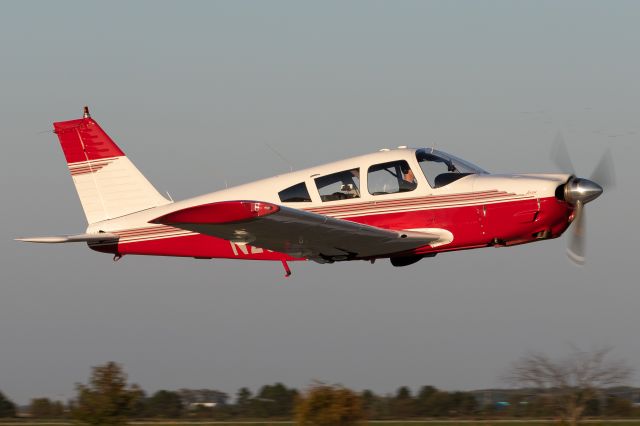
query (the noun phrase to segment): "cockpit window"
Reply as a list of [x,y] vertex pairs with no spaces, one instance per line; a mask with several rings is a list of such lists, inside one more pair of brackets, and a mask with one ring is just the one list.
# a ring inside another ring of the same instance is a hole
[[357,168],[320,177],[315,179],[316,184],[322,201],[331,201],[356,198],[360,197],[360,178],[359,170]]
[[475,165],[452,155],[437,150],[427,149],[421,149],[416,151],[416,156],[420,166],[427,180],[432,188],[438,188],[449,184],[461,178],[470,174],[483,174],[487,172]]
[[369,167],[368,172],[368,190],[370,194],[375,195],[393,194],[393,193],[413,191],[418,186],[413,172],[405,160],[397,161],[379,164]]
[[280,191],[278,194],[280,198],[281,202],[311,202],[311,198],[307,189],[307,185],[303,182]]

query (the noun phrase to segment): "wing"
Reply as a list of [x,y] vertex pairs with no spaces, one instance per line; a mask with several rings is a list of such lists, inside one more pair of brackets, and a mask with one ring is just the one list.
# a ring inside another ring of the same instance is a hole
[[[239,243],[245,243],[266,249],[288,254],[295,257],[302,257],[321,262],[379,257],[410,250],[426,245],[442,243],[445,236],[437,232],[421,232],[383,229],[265,202],[255,201],[224,201],[182,209],[154,219],[152,223],[163,224],[221,238]],[[449,235],[448,231],[441,230]]]

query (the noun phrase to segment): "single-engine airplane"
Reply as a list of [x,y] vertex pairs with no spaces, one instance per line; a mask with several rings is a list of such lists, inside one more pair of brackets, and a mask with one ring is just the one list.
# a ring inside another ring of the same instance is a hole
[[85,242],[95,251],[113,254],[115,260],[129,254],[146,255],[281,261],[288,277],[291,273],[287,261],[310,260],[320,263],[388,258],[394,266],[406,266],[441,252],[496,246],[510,246],[558,237],[575,221],[568,249],[569,256],[577,263],[584,262],[584,205],[598,197],[613,179],[610,152],[605,153],[595,170],[592,180],[576,177],[563,141],[557,140],[554,158],[565,174],[491,174],[469,162],[435,149],[398,147],[338,161],[253,182],[176,202],[167,199],[159,193],[91,116],[85,106],[83,118],[53,123],[88,222],[86,233],[63,236],[22,238],[17,240],[38,243]]

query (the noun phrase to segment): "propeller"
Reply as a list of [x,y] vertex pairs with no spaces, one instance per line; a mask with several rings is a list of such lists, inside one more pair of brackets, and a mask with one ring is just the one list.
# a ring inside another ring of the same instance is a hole
[[567,246],[567,255],[576,264],[583,265],[585,261],[586,219],[585,204],[597,198],[604,190],[613,188],[615,184],[615,177],[613,160],[609,148],[605,151],[588,179],[576,177],[574,168],[562,133],[558,132],[555,138],[551,153],[551,158],[558,168],[564,172],[572,175],[565,185],[563,194],[564,200],[574,206],[574,216],[572,229]]

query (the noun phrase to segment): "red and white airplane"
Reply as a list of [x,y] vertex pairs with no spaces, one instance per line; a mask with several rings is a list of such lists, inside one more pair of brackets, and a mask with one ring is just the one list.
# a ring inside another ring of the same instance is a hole
[[[577,262],[583,262],[583,205],[601,195],[603,188],[594,181],[575,177],[564,143],[557,144],[556,161],[568,174],[493,174],[457,157],[434,149],[398,147],[285,174],[177,202],[166,199],[159,193],[84,108],[84,118],[54,123],[54,131],[58,137],[88,222],[86,232],[78,235],[24,238],[18,240],[39,243],[86,242],[92,250],[113,254],[115,260],[127,254],[192,257],[202,259],[218,258],[281,261],[290,276],[288,261],[309,260],[321,263],[389,258],[394,266],[406,266],[441,252],[496,246],[508,246],[559,237],[575,221],[573,237],[569,245],[569,255]],[[610,155],[607,151],[595,169],[603,184],[612,179]]]

